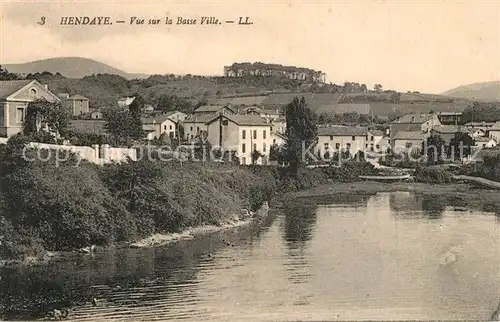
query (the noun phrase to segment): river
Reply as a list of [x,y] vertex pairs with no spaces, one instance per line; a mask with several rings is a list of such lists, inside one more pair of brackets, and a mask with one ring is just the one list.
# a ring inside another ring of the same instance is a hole
[[21,319],[36,313],[35,306],[42,312],[55,307],[60,308],[73,303],[70,319],[84,321],[110,319],[131,320],[253,321],[282,320],[488,320],[500,302],[500,221],[497,215],[446,206],[432,199],[404,192],[368,196],[340,195],[327,198],[300,199],[279,209],[272,209],[264,225],[216,234],[155,249],[115,249],[89,256],[76,254],[48,266],[5,268],[1,271],[0,290],[0,306],[6,319]]

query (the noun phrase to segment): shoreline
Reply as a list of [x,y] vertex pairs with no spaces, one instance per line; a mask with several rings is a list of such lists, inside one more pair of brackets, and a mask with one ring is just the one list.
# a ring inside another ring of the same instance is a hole
[[216,225],[204,225],[196,227],[190,227],[179,233],[168,233],[164,234],[158,233],[152,235],[134,242],[129,243],[126,247],[129,248],[145,248],[160,247],[184,240],[189,240],[212,233],[248,226],[258,221],[268,217],[269,207],[266,201],[256,213],[255,211],[254,215],[249,217],[235,216],[232,221],[229,221],[224,224],[218,226]]
[[[265,202],[256,212],[250,212],[246,215],[234,215],[232,219],[220,225],[205,225],[187,228],[179,233],[156,233],[147,237],[131,242],[126,242],[118,244],[112,244],[105,246],[100,246],[96,247],[97,251],[114,248],[131,248],[142,249],[166,246],[184,240],[189,240],[209,234],[248,226],[264,219],[269,215],[269,204]],[[16,266],[30,266],[45,265],[58,258],[64,258],[64,255],[76,253],[82,253],[82,255],[90,255],[90,252],[83,252],[79,249],[70,251],[45,251],[41,254],[37,256],[28,256],[23,260],[8,259],[6,260],[0,260],[0,268]]]

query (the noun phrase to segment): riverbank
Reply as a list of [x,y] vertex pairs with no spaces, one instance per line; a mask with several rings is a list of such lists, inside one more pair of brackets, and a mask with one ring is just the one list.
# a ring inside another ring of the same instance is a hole
[[322,197],[347,194],[356,195],[373,195],[377,193],[390,192],[411,192],[420,195],[435,196],[437,201],[449,206],[466,207],[486,211],[500,213],[500,199],[498,194],[498,190],[479,189],[472,185],[463,183],[457,184],[439,184],[417,183],[404,182],[390,183],[385,183],[370,181],[365,181],[361,182],[323,184],[313,188],[301,191],[286,194],[286,198],[303,198]]

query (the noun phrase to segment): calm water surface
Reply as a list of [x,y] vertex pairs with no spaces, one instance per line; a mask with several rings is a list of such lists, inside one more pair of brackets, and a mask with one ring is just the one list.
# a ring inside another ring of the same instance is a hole
[[[475,319],[488,320],[500,302],[500,225],[498,216],[444,206],[442,202],[405,193],[383,193],[371,197],[345,196],[320,200],[299,200],[279,210],[275,210],[264,225],[183,242],[166,248],[143,250],[115,250],[96,254],[92,257],[77,255],[48,267],[5,269],[1,271],[0,290],[0,308],[8,318],[26,318],[23,313],[37,313],[34,307],[41,312],[73,303],[73,311],[70,317],[75,320],[119,319],[124,320],[228,320],[334,320]],[[235,246],[227,246],[221,239],[230,240]],[[91,302],[94,297],[99,301],[95,308]]]

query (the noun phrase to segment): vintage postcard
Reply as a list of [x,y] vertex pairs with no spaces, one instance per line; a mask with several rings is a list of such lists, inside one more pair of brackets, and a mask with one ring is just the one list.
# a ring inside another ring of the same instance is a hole
[[75,321],[372,321],[500,320],[500,1],[370,1],[190,1],[108,0],[54,1],[0,0],[0,321],[66,320]]

